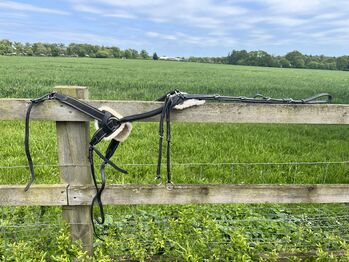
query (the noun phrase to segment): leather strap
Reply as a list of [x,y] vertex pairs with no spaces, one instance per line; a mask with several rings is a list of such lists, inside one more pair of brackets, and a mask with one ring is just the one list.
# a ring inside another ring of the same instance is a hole
[[[95,147],[102,139],[115,131],[120,125],[117,118],[110,113],[111,112],[102,111],[72,97],[66,96],[55,92],[43,96],[30,102],[26,112],[25,129],[25,150],[28,162],[30,173],[30,179],[24,190],[28,191],[35,179],[34,167],[29,145],[29,141],[30,127],[29,129],[30,114],[34,106],[47,100],[55,99],[72,107],[87,115],[92,117],[101,123],[101,128],[94,133],[90,141],[88,157],[90,164],[91,173],[96,192],[91,204],[91,219],[93,226],[95,235],[100,238],[97,233],[94,222],[95,221],[99,224],[103,224],[105,220],[105,216],[101,196],[105,186],[105,166],[109,164],[121,173],[127,174],[127,171],[119,167],[110,160],[119,144],[119,141],[113,140],[111,141],[107,150],[105,156]],[[101,180],[101,186],[98,185],[94,168],[94,159],[93,157],[94,151],[103,161],[100,168]],[[96,203],[99,209],[99,217],[94,217],[93,210]]]

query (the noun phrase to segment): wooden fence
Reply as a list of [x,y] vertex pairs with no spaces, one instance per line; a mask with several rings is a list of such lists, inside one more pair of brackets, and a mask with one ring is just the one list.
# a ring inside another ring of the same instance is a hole
[[[91,255],[93,251],[93,236],[92,227],[89,215],[89,206],[95,191],[93,186],[87,157],[89,136],[89,124],[90,118],[68,106],[55,101],[48,101],[32,109],[32,119],[56,121],[61,184],[55,185],[33,185],[29,191],[24,192],[24,185],[0,185],[0,206],[25,206],[29,205],[50,206],[62,206],[64,218],[70,223],[73,240],[81,240],[84,248]],[[287,184],[280,185],[276,184],[220,185],[214,184],[197,185],[193,184],[188,185],[179,184],[168,190],[165,186],[151,185],[108,185],[102,195],[103,203],[109,205],[150,204],[233,203],[349,203],[349,184],[305,184],[301,185]],[[237,103],[207,103],[199,107],[190,108],[183,111],[174,111],[171,117],[172,121],[185,122],[216,123],[264,123],[307,124],[349,124],[349,105],[331,104],[296,105],[248,104]],[[120,101],[91,101],[87,102],[96,107],[107,106],[112,108],[124,115],[128,115],[147,111],[158,107],[162,102]],[[24,120],[28,99],[0,99],[0,120]],[[88,90],[84,87],[73,87],[59,86],[54,89],[62,93],[82,99],[88,99]],[[144,121],[158,121],[157,116]]]

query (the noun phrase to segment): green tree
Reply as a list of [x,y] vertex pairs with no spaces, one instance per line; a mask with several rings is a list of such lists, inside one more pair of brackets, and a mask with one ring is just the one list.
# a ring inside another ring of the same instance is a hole
[[245,64],[249,57],[249,53],[245,50],[237,51],[239,50],[233,50],[228,56],[228,63],[231,64]]
[[32,45],[30,43],[26,43],[24,46],[24,54],[28,56],[32,56],[33,54]]
[[336,62],[336,68],[339,70],[345,70],[349,69],[349,57],[347,56],[340,56],[342,57],[337,57]]
[[273,66],[273,57],[271,55],[264,51],[260,50],[261,51],[257,51],[257,58],[258,60],[257,65],[260,66],[267,66],[269,67]]
[[116,47],[112,47],[110,48],[110,52],[112,56],[112,57],[116,58],[120,58],[121,56],[120,48]]
[[149,55],[147,51],[143,49],[142,49],[140,53],[141,58],[146,59],[150,58],[149,57]]
[[52,44],[51,46],[50,44],[51,55],[55,57],[56,57],[60,55],[60,49],[58,45],[59,44]]
[[79,44],[72,43],[68,45],[67,51],[68,55],[73,56],[86,57],[84,56],[89,55],[87,51],[89,45]]
[[331,62],[324,64],[326,65],[326,69],[331,70],[336,70],[337,69],[336,62]]
[[33,51],[34,55],[41,56],[46,56],[48,52],[48,51],[44,44],[39,42],[38,43],[34,43],[33,46]]
[[109,56],[109,52],[106,50],[99,50],[96,54],[96,58],[108,58]]
[[126,59],[131,59],[132,57],[132,53],[130,49],[128,49],[124,51],[124,57],[128,58]]
[[257,51],[252,51],[248,53],[248,56],[245,64],[247,65],[258,66],[260,64],[259,59],[259,52]]
[[58,44],[58,45],[60,56],[65,56],[66,54],[67,49],[65,45],[62,43]]
[[154,61],[155,60],[158,60],[159,58],[156,52],[154,52],[152,57]]
[[294,59],[292,65],[294,66],[292,67],[300,68],[304,68],[305,66],[305,62],[303,58],[302,57],[298,57]]
[[292,67],[300,68],[304,68],[305,66],[305,56],[301,53],[299,51],[295,50],[295,51],[290,52],[286,54],[285,58],[289,61]]
[[22,43],[18,42],[14,42],[13,46],[16,53],[16,55],[23,55],[24,53],[24,45]]
[[307,67],[311,69],[318,69],[319,67],[319,63],[315,61],[312,61],[308,63]]
[[12,53],[13,51],[12,42],[8,40],[4,39],[5,40],[0,40],[0,55],[7,55]]
[[271,62],[270,66],[273,67],[281,67],[279,60],[281,58],[277,57],[271,56]]
[[139,54],[137,50],[133,49],[127,49],[129,50],[131,54],[131,58],[134,59],[135,59],[139,58]]
[[291,65],[288,59],[284,57],[282,57],[279,61],[281,67],[283,68],[287,68],[291,67]]

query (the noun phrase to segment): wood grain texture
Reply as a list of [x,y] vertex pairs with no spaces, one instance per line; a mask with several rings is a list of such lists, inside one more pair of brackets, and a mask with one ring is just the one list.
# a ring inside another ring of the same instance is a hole
[[[208,204],[249,203],[349,203],[349,185],[338,184],[334,185],[325,185],[321,184],[309,185],[267,185],[220,185],[216,184],[206,185],[192,185],[174,185],[171,190],[167,189],[164,185],[160,186],[156,185],[108,185],[103,193],[102,198],[104,204],[120,205],[137,204]],[[88,205],[96,191],[92,187],[69,187],[68,197],[70,205]]]
[[[241,103],[206,103],[206,104],[184,110],[173,110],[171,120],[179,122],[226,123],[284,123],[307,124],[349,124],[349,105],[333,104],[293,105],[252,104]],[[33,108],[32,115],[32,119],[41,120],[66,121],[88,121],[92,119],[75,110],[56,101],[48,101]],[[110,107],[125,116],[133,114],[145,112],[161,106],[162,102],[130,101],[112,101],[92,100],[87,102],[96,107],[105,106]],[[0,99],[0,120],[24,120],[27,106],[29,100],[17,99]],[[158,121],[158,117],[152,117],[145,121]]]
[[[285,184],[281,185],[275,184],[246,184],[242,185],[232,184],[227,184],[223,185],[213,184],[202,185],[194,184],[187,185],[183,184],[174,185],[172,189],[168,189],[163,185],[108,185],[103,193],[102,198],[104,204],[111,205],[150,204],[203,204],[266,203],[349,203],[349,184],[311,184],[301,185]],[[36,205],[55,206],[60,205],[65,206],[69,209],[79,206],[84,206],[88,208],[95,193],[94,187],[90,186],[70,186],[63,184],[57,185],[34,185],[28,192],[24,192],[24,185],[4,185],[0,186],[0,205],[5,206],[13,206]],[[78,221],[73,216],[71,221]]]
[[24,206],[29,205],[52,206],[56,206],[67,205],[67,185],[61,184],[55,185],[32,185],[27,192],[24,191],[25,185],[0,185],[0,206]]
[[[61,182],[71,185],[92,185],[92,180],[88,158],[89,132],[89,122],[87,121],[71,122],[66,120],[57,122],[56,121],[58,152],[58,158],[60,166],[60,174]],[[89,208],[88,206],[63,206],[63,216],[70,225],[71,236],[73,241],[78,240],[82,242],[83,249],[91,256],[93,255],[93,228],[91,222]],[[57,86],[59,87],[55,87],[55,91],[81,99],[89,98],[87,88],[83,87]]]

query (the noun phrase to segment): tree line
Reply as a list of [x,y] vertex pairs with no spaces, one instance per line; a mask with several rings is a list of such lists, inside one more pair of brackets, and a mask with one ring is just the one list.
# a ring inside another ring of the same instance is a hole
[[35,43],[30,43],[12,42],[9,40],[0,40],[0,55],[34,56],[51,56],[56,57],[60,56],[81,57],[104,58],[116,58],[139,59],[149,59],[151,58],[146,50],[141,50],[139,53],[137,50],[129,48],[130,49],[123,50],[118,47],[112,47],[95,45],[87,44],[80,44],[72,43],[67,46],[61,43],[60,44],[54,43],[43,43],[39,42]]
[[[275,56],[263,51],[258,51],[234,50],[226,56],[222,57],[189,57],[180,61],[207,63],[212,63],[255,66],[272,67],[295,68],[325,69],[330,70],[349,70],[349,56],[339,56],[339,57],[319,55],[305,55],[298,51],[292,51],[283,56]],[[145,49],[138,51],[130,48],[123,50],[118,47],[114,47],[86,44],[82,44],[72,43],[68,45],[53,43],[30,43],[12,42],[9,40],[0,40],[0,55],[35,56],[51,56],[55,57],[60,56],[81,57],[104,58],[148,59],[152,59],[157,60],[159,57],[155,52],[151,57]]]
[[188,60],[192,62],[215,63],[256,66],[270,67],[291,68],[303,68],[316,69],[339,70],[349,70],[349,56],[342,56],[336,57],[320,55],[305,55],[298,51],[297,50],[290,52],[283,56],[275,56],[271,55],[264,51],[251,51],[249,52],[245,50],[234,50],[229,53],[227,57],[190,57]]

